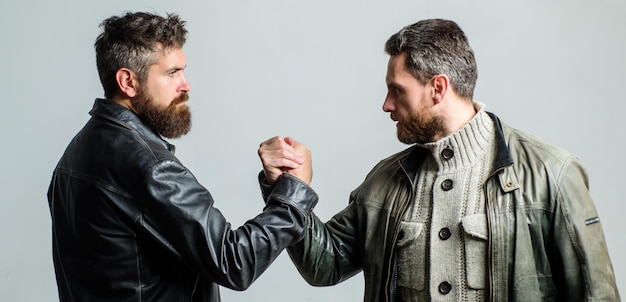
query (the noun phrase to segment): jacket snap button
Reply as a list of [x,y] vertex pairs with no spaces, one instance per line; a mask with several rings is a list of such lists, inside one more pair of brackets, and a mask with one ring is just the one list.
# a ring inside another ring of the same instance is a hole
[[454,152],[453,150],[449,148],[445,148],[441,153],[441,155],[444,159],[448,160],[452,158],[454,156]]
[[448,228],[442,228],[439,232],[439,238],[442,240],[446,240],[450,238],[451,236],[451,230]]
[[448,282],[444,281],[445,282],[440,283],[438,288],[440,293],[444,295],[448,294],[451,290],[452,289],[452,285]]
[[453,181],[449,179],[447,179],[442,182],[441,186],[443,190],[448,191],[452,189],[453,187]]
[[511,181],[507,182],[506,186],[509,188],[513,187],[513,182],[509,182]]

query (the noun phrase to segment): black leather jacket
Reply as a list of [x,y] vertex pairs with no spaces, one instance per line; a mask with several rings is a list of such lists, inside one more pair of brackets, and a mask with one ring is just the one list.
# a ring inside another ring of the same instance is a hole
[[287,174],[280,178],[266,201],[266,206],[261,214],[234,230],[215,206],[211,195],[179,161],[173,154],[173,147],[148,128],[129,110],[111,101],[98,99],[90,113],[92,117],[70,143],[55,169],[48,193],[53,235],[53,255],[60,301],[220,301],[218,284],[236,290],[244,290],[266,269],[285,247],[302,239],[307,217],[317,201],[317,195],[305,184]]

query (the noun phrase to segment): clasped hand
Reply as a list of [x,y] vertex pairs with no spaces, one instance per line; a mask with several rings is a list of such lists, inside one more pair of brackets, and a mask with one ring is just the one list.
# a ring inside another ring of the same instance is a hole
[[283,173],[288,173],[298,178],[307,184],[310,184],[312,177],[312,166],[311,153],[304,144],[296,142],[293,138],[276,136],[263,142],[258,149],[258,153],[261,160],[266,178],[267,184],[273,185]]

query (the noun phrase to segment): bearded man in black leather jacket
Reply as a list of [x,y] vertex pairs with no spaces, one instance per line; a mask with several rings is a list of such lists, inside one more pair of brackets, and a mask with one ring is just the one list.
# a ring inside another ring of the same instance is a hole
[[92,117],[70,143],[54,171],[48,193],[48,199],[52,221],[53,256],[60,301],[220,301],[218,284],[236,290],[244,290],[266,269],[285,247],[302,239],[307,217],[317,201],[317,195],[310,188],[310,153],[305,147],[288,138],[281,140],[291,148],[287,157],[274,165],[301,166],[305,172],[297,175],[284,174],[277,167],[276,172],[282,174],[274,184],[262,213],[234,230],[215,206],[211,195],[174,155],[174,147],[161,137],[174,138],[186,134],[190,130],[191,116],[186,103],[190,86],[183,73],[187,63],[183,50],[187,32],[182,21],[174,13],[163,17],[146,13],[129,13],[107,19],[100,25],[103,29],[95,44],[98,70],[106,98],[96,100],[90,113]]

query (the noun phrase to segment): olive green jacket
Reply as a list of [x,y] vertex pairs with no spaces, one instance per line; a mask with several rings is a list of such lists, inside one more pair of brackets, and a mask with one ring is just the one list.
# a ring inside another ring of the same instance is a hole
[[[502,124],[496,116],[489,113],[496,125],[497,154],[493,171],[484,186],[487,212],[486,243],[488,247],[487,272],[486,281],[491,301],[620,301],[619,295],[601,224],[588,189],[587,175],[577,158],[562,149],[548,144],[535,137]],[[413,146],[382,161],[374,167],[360,186],[351,193],[349,205],[324,224],[314,213],[309,220],[308,231],[304,239],[287,250],[300,273],[311,285],[320,286],[334,285],[362,271],[365,279],[365,301],[394,301],[396,243],[401,219],[415,193],[413,187],[426,150]]]

